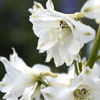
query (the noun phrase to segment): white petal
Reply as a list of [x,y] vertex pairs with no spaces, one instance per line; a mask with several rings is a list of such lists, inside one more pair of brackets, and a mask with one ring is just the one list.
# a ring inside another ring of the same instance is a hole
[[[16,52],[14,48],[13,49],[13,53],[14,54],[10,55],[10,64],[13,64],[11,65],[20,71],[25,72],[27,73],[27,69],[29,72],[30,69],[23,60],[23,59],[20,58]],[[16,65],[17,65],[17,66],[16,67]]]
[[[51,56],[55,59],[54,60],[56,67],[57,67],[63,64],[65,62],[63,61],[62,60],[59,53],[57,45],[54,46],[56,47],[49,49],[47,52],[47,56],[49,53],[50,58]],[[49,61],[49,60],[48,59],[48,61]]]
[[52,0],[48,0],[46,4],[47,9],[52,10],[54,10],[54,6]]
[[79,61],[80,60],[80,56],[78,54],[80,50],[82,47],[81,43],[78,43],[77,40],[76,41],[73,37],[69,36],[69,38],[63,43],[65,44],[60,45],[59,48],[59,53],[60,57],[63,62],[67,62],[66,63],[68,66],[72,64],[73,60],[75,60]]
[[81,59],[79,54],[75,55],[69,54],[66,60],[66,64],[69,66],[71,66],[73,62],[73,60],[79,61],[79,63]]
[[85,67],[81,73],[80,76],[85,77],[83,76],[93,79],[95,81],[99,80],[100,78],[100,72],[99,74],[100,71],[99,66],[97,64],[96,62],[93,68],[93,69],[88,68],[90,67]]
[[21,100],[32,100],[34,98],[32,98],[35,92],[36,88],[37,85],[34,86],[26,88],[23,94],[23,98],[22,96],[23,99]]
[[[75,87],[76,88],[81,85],[84,84],[82,85],[87,85],[93,87],[93,86],[96,87],[92,84],[96,84],[96,79],[93,78],[96,77],[92,75],[95,73],[89,72],[89,68],[85,68],[87,69],[85,70],[78,76],[73,80],[71,84],[71,89],[72,87],[75,91]],[[92,76],[93,76],[93,77],[92,78]]]
[[14,97],[12,98],[8,98],[5,100],[18,100],[18,99]]
[[78,41],[74,38],[72,38],[69,43],[68,48],[68,52],[73,55],[79,55],[77,54],[81,51],[80,50],[84,45],[81,40],[80,42]]
[[56,18],[50,17],[53,19],[49,20],[49,17],[46,22],[46,20],[44,17],[45,20],[43,21],[42,19],[42,22],[39,18],[39,22],[35,22],[33,27],[34,31],[34,32],[39,38],[37,50],[38,49],[41,51],[39,52],[43,52],[49,49],[55,45],[57,41],[57,34],[58,34],[57,30],[59,26],[59,20],[55,19]]
[[86,15],[84,16],[91,19],[95,19],[97,23],[100,23],[100,16],[99,18],[100,14],[100,0],[88,0],[83,6],[81,10],[81,12],[82,12]]
[[40,90],[40,86],[39,88],[37,82],[35,85],[30,87],[26,88],[23,94],[22,100],[31,100],[35,99],[36,100],[40,100],[40,93],[41,95]]
[[50,62],[51,58],[52,60],[52,55],[49,53],[48,52],[46,58],[45,62]]
[[18,71],[28,75],[31,76],[32,75],[31,68],[27,66],[23,60],[19,57],[13,47],[13,53],[14,54],[10,55],[10,61],[9,61],[4,57],[0,57],[1,62],[5,65],[6,72],[9,72],[11,69],[11,67],[13,71],[19,70]]
[[56,44],[57,40],[52,41],[50,38],[51,37],[45,36],[45,40],[44,38],[40,39],[42,38],[39,39],[37,49],[41,51],[39,52],[44,52],[49,49],[51,48]]
[[[2,92],[7,92],[10,91],[15,86],[18,84],[17,79],[19,79],[21,77],[22,78],[26,77],[21,72],[12,66],[13,65],[8,62],[8,60],[5,58],[4,57],[0,58],[1,61],[2,61],[2,62],[5,65],[5,68],[7,73],[4,77],[3,79],[2,82],[0,82],[0,87],[1,87],[1,90]],[[16,79],[15,76],[16,76]],[[23,80],[21,79],[21,80]],[[12,82],[14,82],[12,83]],[[14,84],[14,83],[16,83]],[[22,77],[21,76],[22,76]],[[15,85],[16,84],[16,85]]]
[[49,72],[50,70],[50,68],[48,66],[40,64],[37,64],[33,66],[32,69],[33,71],[38,72],[39,72],[39,73],[44,71],[45,73],[45,71]]
[[[39,37],[41,37],[42,36],[43,37],[44,35],[48,35],[50,33],[50,30],[52,30],[52,29],[56,29],[57,27],[59,27],[59,21],[60,19],[56,17],[51,17],[51,16],[43,16],[43,17],[39,17],[39,18],[32,18],[32,17],[30,17],[30,20],[34,24],[33,29],[35,33]],[[49,32],[48,32],[49,31]],[[48,34],[47,34],[48,33]]]
[[20,100],[18,98],[22,96],[24,89],[25,88],[19,87],[18,88],[5,94],[3,98],[3,99],[10,100]]
[[79,22],[77,22],[73,20],[72,19],[73,24],[75,27],[74,31],[73,29],[73,34],[76,39],[81,42],[86,43],[94,39],[95,37],[95,30],[91,28],[91,27],[86,25]]
[[15,69],[14,71],[10,72],[12,71],[8,72],[7,73],[4,77],[2,81],[0,83],[0,89],[2,92],[6,92],[6,93],[10,91],[12,91],[12,93],[16,90],[17,92],[17,89],[21,89],[18,91],[20,91],[27,87],[28,86],[32,85],[33,83],[32,84],[33,80],[34,79],[32,79],[28,76],[25,75],[20,72],[17,72]]
[[48,77],[46,78],[48,81],[49,86],[67,86],[71,83],[70,82],[71,77],[69,80],[69,76],[67,74],[63,73],[64,74],[57,74],[57,77],[56,78]]
[[[1,91],[5,93],[10,96],[11,95],[13,95],[13,93],[16,89],[16,91],[15,95],[18,91],[23,91],[24,87],[25,89],[26,87],[31,85],[33,81],[34,76],[33,75],[31,69],[26,66],[23,62],[17,55],[14,50],[13,56],[12,54],[10,57],[10,61],[9,61],[4,57],[0,57],[0,61],[4,64],[6,71],[7,72],[3,79],[0,83],[0,91]],[[8,93],[11,92],[10,94]],[[22,67],[21,65],[22,63]],[[19,95],[21,95],[20,93]]]
[[44,89],[41,91],[45,99],[46,100],[71,100],[69,99],[63,98],[65,97],[67,88],[65,87],[46,87],[48,88]]
[[71,80],[69,79],[74,79],[75,77],[75,70],[74,63],[73,65],[69,67],[68,72],[68,79]]
[[30,7],[29,12],[31,12],[33,14],[39,12],[40,12],[45,9],[44,8],[39,2],[34,1],[34,5],[32,10]]
[[12,72],[14,74],[19,73],[19,71],[15,68],[14,68],[10,62],[4,57],[0,57],[0,61],[4,64],[6,72],[8,72],[11,77]]
[[65,42],[63,44],[59,46],[59,52],[61,53],[61,57],[64,53],[69,53],[73,55],[77,55],[82,47],[83,47],[84,44],[80,41],[80,42],[74,38],[72,34],[71,34],[67,36],[66,37],[63,41]]
[[92,71],[97,74],[100,79],[100,62],[96,62],[93,67]]

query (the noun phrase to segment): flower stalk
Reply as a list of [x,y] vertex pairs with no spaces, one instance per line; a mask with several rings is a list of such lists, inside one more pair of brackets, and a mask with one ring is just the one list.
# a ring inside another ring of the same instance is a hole
[[79,62],[78,64],[80,73],[82,72],[82,63]]
[[100,55],[96,57],[96,61],[100,60]]
[[89,57],[88,59],[87,66],[88,66],[92,69],[97,57],[100,47],[100,24],[99,26],[96,38],[94,42],[94,44]]
[[75,67],[75,71],[76,75],[79,75],[77,64],[77,61],[74,60],[73,62]]

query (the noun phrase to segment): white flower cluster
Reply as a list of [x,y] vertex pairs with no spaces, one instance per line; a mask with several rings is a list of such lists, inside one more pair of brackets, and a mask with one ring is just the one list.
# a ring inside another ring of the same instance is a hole
[[[42,5],[39,3],[35,2],[33,8],[28,10],[33,14],[30,16],[30,20],[33,24],[33,28],[34,32],[39,39],[37,49],[39,49],[40,53],[43,52],[47,51],[47,55],[46,62],[49,62],[53,56],[54,60],[55,63],[57,67],[63,64],[64,63],[68,64],[66,65],[71,65],[73,61],[74,60],[78,60],[79,62],[80,58],[79,53],[80,49],[84,46],[84,44],[94,39],[95,35],[95,32],[91,27],[84,24],[78,21],[75,21],[76,18],[78,18],[82,16],[83,14],[82,15],[77,13],[74,15],[70,15],[61,13],[54,10],[54,8],[53,4],[51,0],[48,0],[46,4],[47,9],[44,9]],[[74,18],[75,16],[75,19]]]
[[44,65],[38,64],[35,65],[31,68],[26,65],[23,60],[19,57],[18,56],[14,49],[13,48],[13,53],[14,54],[10,55],[10,61],[8,61],[5,57],[1,57],[0,60],[5,66],[6,72],[7,72],[3,79],[0,83],[0,91],[3,91],[1,92],[6,93],[3,98],[5,100],[99,100],[100,94],[99,96],[100,86],[100,64],[95,64],[93,69],[92,70],[88,67],[85,67],[79,76],[76,76],[74,72],[74,65],[72,66],[71,67],[68,73],[69,74],[63,73],[62,74],[56,73],[52,73],[49,68],[49,67]]
[[10,60],[8,60],[4,57],[0,57],[0,61],[4,64],[6,72],[6,73],[3,79],[0,83],[0,91],[4,93],[3,100],[100,100],[100,93],[99,95],[100,89],[100,63],[98,62],[95,63],[92,69],[88,66],[86,65],[87,61],[83,60],[81,60],[79,53],[83,46],[95,38],[95,30],[79,21],[78,19],[83,17],[85,15],[86,17],[96,19],[97,24],[98,23],[100,22],[99,13],[100,15],[100,4],[99,0],[88,0],[81,10],[82,13],[78,12],[73,14],[65,14],[58,12],[54,10],[54,6],[51,0],[48,0],[46,4],[46,9],[39,3],[34,1],[34,5],[32,9],[30,7],[29,11],[31,12],[30,21],[32,22],[33,26],[34,33],[39,39],[37,49],[38,49],[40,53],[47,52],[46,62],[49,62],[53,57],[56,67],[57,67],[65,63],[70,66],[68,73],[55,73],[51,72],[50,68],[47,66],[39,64],[34,65],[32,68],[26,65],[24,61],[18,56],[14,48],[13,49],[13,53],[14,54],[10,55]]

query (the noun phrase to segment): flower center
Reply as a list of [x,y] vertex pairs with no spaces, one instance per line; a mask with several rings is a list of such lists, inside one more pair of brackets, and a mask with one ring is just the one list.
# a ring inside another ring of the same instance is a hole
[[78,89],[73,92],[74,96],[74,100],[91,100],[90,95],[90,91],[88,89],[84,88],[80,89]]
[[[61,20],[59,23],[60,29],[61,27],[62,32],[66,34],[67,31],[67,35],[71,33],[73,31],[71,29],[65,21]],[[63,33],[63,35],[64,35],[64,34]]]
[[[61,20],[59,23],[59,24],[62,29],[62,30],[66,29],[71,32],[71,28],[70,27],[65,21]],[[72,25],[73,29],[75,29],[75,26],[73,24],[73,22],[72,24],[69,20],[68,22]]]
[[60,21],[60,23],[59,24],[62,29],[69,27],[68,26],[65,21]]

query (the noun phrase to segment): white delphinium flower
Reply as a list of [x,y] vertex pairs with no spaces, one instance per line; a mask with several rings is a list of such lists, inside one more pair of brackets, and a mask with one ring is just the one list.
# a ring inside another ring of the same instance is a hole
[[85,4],[83,6],[81,10],[81,12],[83,12],[85,16],[86,17],[91,19],[95,19],[97,23],[100,23],[100,0],[87,0]]
[[70,86],[64,87],[54,86],[56,87],[48,87],[42,90],[42,93],[45,98],[45,100],[100,100],[100,93],[99,95],[100,89],[100,78],[99,78],[97,73],[94,73],[96,72],[92,70],[88,67],[87,66],[79,76],[78,76],[71,82]]
[[40,3],[34,2],[34,5],[32,9],[30,7],[29,11],[30,11],[32,15],[30,17],[30,21],[31,21],[33,25],[33,29],[35,34],[39,39],[37,49],[42,53],[46,51],[47,51],[47,55],[46,62],[49,62],[53,57],[55,62],[56,66],[59,66],[65,63],[68,65],[72,64],[73,60],[80,60],[79,52],[82,47],[83,47],[84,43],[86,43],[94,39],[95,35],[95,31],[89,26],[85,25],[84,24],[80,22],[75,20],[76,19],[83,17],[83,14],[79,13],[71,14],[65,14],[58,12],[54,10],[54,6],[51,0],[48,0],[46,4],[47,9],[44,9],[44,8]]
[[5,69],[7,73],[6,74],[3,79],[0,83],[0,91],[6,94],[4,95],[3,99],[8,100],[34,100],[32,99],[38,100],[42,100],[40,99],[41,91],[40,93],[41,88],[48,86],[45,79],[46,76],[56,77],[56,74],[51,73],[49,68],[47,66],[38,64],[35,65],[31,68],[26,65],[23,60],[19,57],[18,56],[14,49],[13,48],[13,53],[10,57],[10,61],[9,61],[4,57],[0,57],[0,61],[5,65]]

